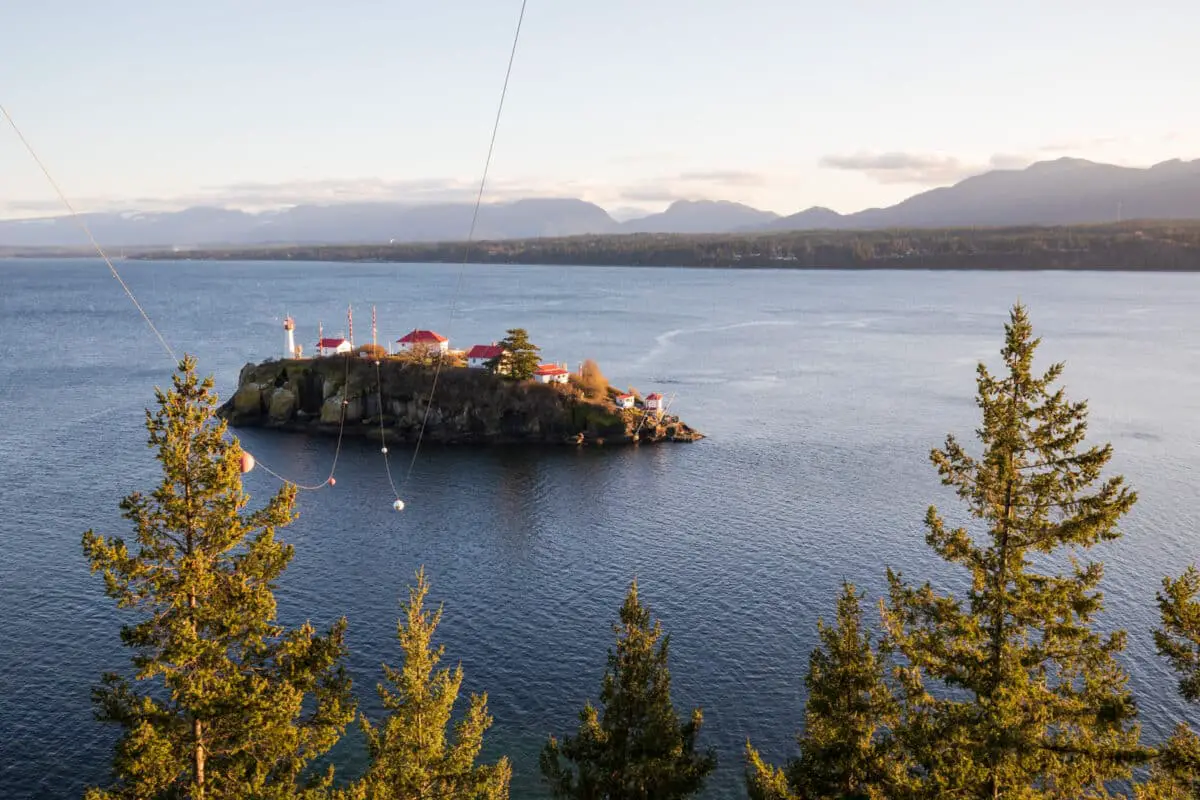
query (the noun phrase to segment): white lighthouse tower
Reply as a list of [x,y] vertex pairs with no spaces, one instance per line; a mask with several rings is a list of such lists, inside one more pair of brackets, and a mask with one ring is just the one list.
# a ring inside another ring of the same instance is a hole
[[288,315],[284,321],[283,325],[285,332],[286,340],[285,359],[291,359],[296,358],[296,347],[294,337],[295,324],[293,319]]

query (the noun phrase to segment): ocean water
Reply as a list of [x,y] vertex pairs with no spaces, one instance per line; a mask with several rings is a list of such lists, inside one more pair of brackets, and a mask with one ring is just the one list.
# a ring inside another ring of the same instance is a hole
[[[327,334],[345,331],[346,305],[354,305],[357,342],[366,341],[375,304],[381,340],[394,340],[413,327],[434,328],[461,345],[494,341],[509,327],[525,327],[550,361],[597,360],[614,385],[665,392],[682,418],[709,436],[697,444],[606,450],[422,449],[401,489],[408,509],[395,514],[378,446],[352,441],[343,448],[335,487],[299,496],[299,520],[281,533],[297,553],[277,592],[284,622],[349,620],[350,667],[364,712],[375,715],[380,662],[397,663],[396,618],[415,570],[423,564],[445,612],[439,635],[449,663],[463,663],[467,691],[487,691],[494,719],[484,756],[513,758],[513,797],[541,797],[536,754],[548,735],[572,732],[585,699],[596,698],[616,612],[632,577],[669,634],[676,707],[704,707],[703,742],[718,750],[719,766],[705,797],[743,797],[741,748],[747,737],[776,761],[791,755],[802,714],[804,671],[819,617],[828,617],[841,580],[851,580],[877,600],[887,565],[941,587],[962,586],[963,574],[937,560],[923,543],[922,517],[929,503],[957,512],[927,458],[949,431],[969,440],[978,421],[973,398],[976,361],[996,365],[1008,307],[1021,298],[1043,340],[1041,364],[1065,359],[1068,392],[1090,401],[1092,440],[1114,443],[1114,465],[1141,495],[1120,539],[1093,552],[1106,563],[1104,626],[1128,629],[1127,667],[1149,740],[1195,713],[1176,697],[1174,677],[1153,653],[1154,595],[1161,580],[1200,556],[1200,276],[1063,273],[804,272],[403,265],[127,262],[121,272],[174,349],[193,353],[227,396],[242,365],[281,352],[283,315],[296,317],[298,340],[311,352],[319,320]],[[171,363],[104,265],[95,261],[0,261],[0,797],[70,797],[105,779],[116,731],[92,720],[88,693],[103,671],[127,667],[116,633],[123,620],[80,553],[82,531],[129,535],[116,505],[124,494],[152,487],[159,476],[142,425],[155,387],[169,383]],[[238,436],[262,461],[304,484],[328,473],[333,441],[246,430]],[[331,757],[349,776],[363,765],[360,741],[351,733]],[[247,476],[248,490],[260,501],[279,485],[260,469]],[[403,479],[412,453],[393,448],[392,467]]]

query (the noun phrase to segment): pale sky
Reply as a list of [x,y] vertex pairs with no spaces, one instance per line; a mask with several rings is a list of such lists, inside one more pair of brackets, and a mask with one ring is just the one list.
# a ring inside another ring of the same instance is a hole
[[[490,177],[489,201],[524,196],[577,196],[609,208],[659,209],[675,198],[734,200],[786,214],[819,204],[844,212],[885,204],[994,166],[1009,167],[1066,155],[1135,166],[1200,157],[1200,105],[1194,101],[1200,69],[1200,4],[1192,0],[1004,0],[829,0],[530,0]],[[471,196],[479,179],[520,0],[39,0],[0,7],[0,97],[66,192],[83,209],[164,209],[202,203],[248,208],[345,199],[457,199]],[[10,129],[0,127],[0,217],[58,214],[62,207]]]

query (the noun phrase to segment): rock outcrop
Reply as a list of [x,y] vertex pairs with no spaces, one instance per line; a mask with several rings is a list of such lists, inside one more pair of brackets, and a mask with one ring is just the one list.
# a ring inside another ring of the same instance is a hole
[[610,399],[588,400],[573,386],[507,380],[482,370],[446,366],[438,376],[432,406],[427,405],[435,376],[434,369],[391,358],[375,361],[352,355],[247,364],[240,373],[236,391],[217,412],[234,427],[266,427],[322,434],[336,434],[344,422],[344,434],[371,439],[388,443],[414,443],[424,426],[424,441],[452,444],[618,444],[695,441],[704,437],[673,416],[616,408]]

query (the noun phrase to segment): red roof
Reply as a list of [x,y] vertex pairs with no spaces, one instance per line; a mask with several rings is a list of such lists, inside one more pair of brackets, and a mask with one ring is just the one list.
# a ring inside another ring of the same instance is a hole
[[414,330],[397,341],[400,343],[406,344],[423,343],[440,343],[449,341],[446,337],[429,330]]
[[347,342],[348,344],[348,340],[343,338],[323,338],[319,340],[317,347],[322,348],[336,348]]
[[631,394],[619,394],[616,396],[616,400],[626,400],[633,399],[636,397]]
[[557,375],[569,374],[569,371],[556,364],[542,364],[537,367],[535,371],[536,375],[548,376]]
[[474,345],[467,353],[467,358],[472,359],[491,359],[500,357],[503,353],[503,348],[498,345]]
[[662,400],[663,396],[658,393],[651,393],[645,397],[645,401],[656,400]]

